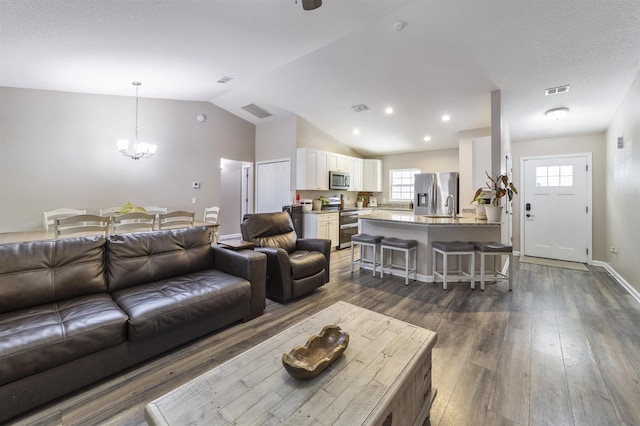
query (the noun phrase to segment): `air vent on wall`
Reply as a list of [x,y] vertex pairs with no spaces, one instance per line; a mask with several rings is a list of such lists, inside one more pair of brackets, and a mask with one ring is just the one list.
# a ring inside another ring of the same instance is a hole
[[563,85],[565,86],[561,86],[545,89],[545,96],[559,94],[568,92],[570,87],[569,85]]
[[220,78],[217,82],[218,83],[224,84],[234,79],[235,78],[231,77],[224,76]]
[[367,105],[363,104],[359,104],[351,107],[355,112],[360,112],[364,111],[369,110],[369,107]]
[[266,110],[254,104],[250,104],[243,106],[242,109],[261,119],[272,116],[272,114]]

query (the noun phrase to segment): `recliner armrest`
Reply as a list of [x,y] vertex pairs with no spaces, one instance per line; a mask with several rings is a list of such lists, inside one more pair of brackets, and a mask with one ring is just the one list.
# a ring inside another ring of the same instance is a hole
[[[267,255],[267,274],[268,276],[267,285],[270,285],[269,292],[270,296],[280,300],[288,300],[292,298],[293,290],[290,285],[292,281],[289,254],[284,248],[264,247],[256,247],[255,250]],[[289,285],[282,285],[286,283]]]
[[243,250],[235,251],[211,245],[214,259],[214,267],[226,273],[246,279],[251,283],[251,312],[250,317],[255,317],[262,314],[266,306],[266,287],[267,265],[267,259],[265,254],[251,250]]
[[330,278],[330,262],[331,244],[331,240],[327,239],[302,238],[296,240],[297,248],[299,250],[317,251],[322,252],[326,259],[326,282],[329,282]]

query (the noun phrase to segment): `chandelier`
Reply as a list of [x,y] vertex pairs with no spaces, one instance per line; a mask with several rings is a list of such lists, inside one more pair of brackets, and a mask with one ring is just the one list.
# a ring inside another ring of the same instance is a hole
[[128,139],[120,139],[117,143],[119,152],[125,156],[137,160],[143,158],[149,158],[155,154],[157,147],[156,145],[138,142],[138,106],[139,102],[138,91],[142,83],[137,81],[132,83],[136,88],[136,105],[135,128],[135,139],[132,148],[132,152],[128,151],[129,143]]

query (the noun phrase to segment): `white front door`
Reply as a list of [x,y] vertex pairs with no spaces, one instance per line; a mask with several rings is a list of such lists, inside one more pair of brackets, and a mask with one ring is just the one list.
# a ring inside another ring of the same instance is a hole
[[591,249],[591,199],[590,195],[591,181],[591,153],[562,156],[523,158],[521,170],[523,170],[523,191],[521,199],[523,250],[523,255],[585,263],[589,261]]
[[291,187],[290,159],[260,162],[256,164],[256,213],[282,211],[282,206],[292,204]]

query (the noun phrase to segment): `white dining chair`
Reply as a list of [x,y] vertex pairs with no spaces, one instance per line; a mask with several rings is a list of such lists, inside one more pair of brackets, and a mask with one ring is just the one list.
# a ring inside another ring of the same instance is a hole
[[220,212],[220,207],[216,206],[205,208],[203,218],[204,222],[209,223],[215,224],[213,227],[213,242],[215,243],[219,241]]
[[121,207],[109,207],[111,208],[101,209],[99,211],[99,215],[102,216],[112,216],[116,213],[118,213],[121,209]]
[[54,220],[60,218],[65,218],[70,216],[77,215],[86,214],[86,210],[81,210],[69,208],[60,208],[50,211],[44,211],[43,214],[44,228],[47,232],[49,229],[53,229],[54,225]]
[[112,221],[112,234],[117,234],[137,232],[148,232],[153,231],[156,217],[155,214],[137,212],[120,215],[113,216]]
[[166,229],[192,227],[194,223],[195,217],[195,213],[191,212],[183,211],[175,211],[164,214],[160,214],[159,225],[159,229],[163,230]]
[[100,235],[105,236],[108,234],[110,225],[111,218],[108,216],[103,216],[87,214],[80,214],[78,215],[74,215],[63,218],[58,218],[54,219],[54,232],[56,240],[63,236],[69,236],[74,234],[89,235]]

